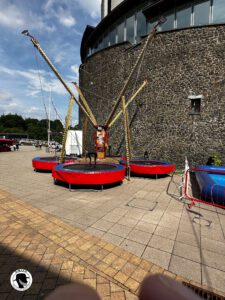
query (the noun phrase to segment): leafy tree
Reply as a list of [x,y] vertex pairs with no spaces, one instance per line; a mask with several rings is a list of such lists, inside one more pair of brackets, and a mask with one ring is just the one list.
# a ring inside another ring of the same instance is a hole
[[39,120],[37,119],[31,118],[27,118],[26,120],[25,118],[25,122],[27,127],[27,129],[29,125],[32,124],[37,126],[39,124]]
[[[23,117],[16,114],[9,114],[7,115],[1,115],[0,118],[0,132],[5,133],[27,133],[31,139],[46,140],[47,140],[48,120],[46,119],[39,120],[34,118],[31,118],[23,119]],[[50,122],[51,131],[52,131],[54,140],[60,142],[62,141],[62,137],[63,127],[60,121],[59,120],[55,120]]]

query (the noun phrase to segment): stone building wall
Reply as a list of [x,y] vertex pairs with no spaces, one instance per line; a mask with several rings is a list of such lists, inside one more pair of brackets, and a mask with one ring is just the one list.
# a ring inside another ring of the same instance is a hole
[[[141,69],[135,75],[126,95],[127,99],[138,86],[147,78],[148,84],[142,92],[130,106],[129,111],[131,134],[133,150],[133,156],[142,156],[144,151],[148,151],[152,159],[162,159],[176,163],[177,167],[182,167],[184,163],[184,157],[188,155],[191,165],[206,163],[208,157],[217,152],[225,164],[225,60],[225,26],[209,26],[168,32],[158,33],[156,39],[147,49]],[[81,67],[80,74],[80,87],[85,88],[84,93],[100,125],[105,123],[119,93],[143,45],[132,47],[127,42],[101,51],[88,58]],[[123,153],[125,143],[123,129],[123,121],[121,117],[110,130],[110,144],[114,153]],[[187,99],[191,91],[197,95],[202,94],[204,98],[201,103],[201,115],[190,115],[191,101]],[[89,125],[89,149],[93,148],[93,131]],[[80,118],[82,125],[83,117],[81,113]]]

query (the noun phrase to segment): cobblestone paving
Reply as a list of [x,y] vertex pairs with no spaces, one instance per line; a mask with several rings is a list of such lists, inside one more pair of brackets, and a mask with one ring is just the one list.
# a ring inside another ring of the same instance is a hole
[[[193,215],[187,210],[185,205],[169,196],[166,191],[170,178],[165,178],[158,180],[147,180],[136,178],[120,186],[97,193],[82,191],[69,192],[67,188],[60,186],[54,186],[50,174],[33,172],[31,165],[31,159],[36,154],[46,156],[43,152],[31,150],[29,147],[15,153],[1,153],[0,160],[0,185],[2,198],[1,202],[0,223],[1,261],[8,266],[0,271],[0,280],[8,281],[9,271],[20,264],[22,254],[26,254],[22,259],[23,264],[28,263],[32,270],[38,270],[39,266],[44,269],[45,274],[37,288],[39,295],[45,294],[59,284],[61,279],[68,283],[73,277],[68,278],[65,274],[80,273],[77,277],[93,285],[107,299],[114,299],[113,293],[117,292],[118,299],[132,299],[137,292],[140,282],[148,272],[163,272],[172,277],[184,277],[192,282],[205,285],[220,291],[225,291],[225,241],[224,237],[225,219],[223,211],[218,211],[208,207],[200,206],[195,207],[194,211],[203,215],[205,219],[209,219],[213,222],[210,228],[200,224],[197,219],[193,223]],[[107,285],[97,287],[98,275],[109,281]],[[76,264],[83,267],[83,273],[76,272],[72,267]],[[49,272],[54,279],[46,281],[53,286],[43,282]],[[11,287],[5,283],[0,288],[4,286],[7,296]],[[96,278],[86,278],[92,272]],[[117,285],[118,290],[111,290],[111,286]],[[176,192],[177,186],[174,184],[172,193]],[[67,265],[68,260],[70,267],[64,269],[63,264]],[[60,262],[56,264],[51,257]],[[55,271],[50,269],[56,265]],[[14,251],[19,247],[19,253]],[[110,295],[103,294],[110,291]]]

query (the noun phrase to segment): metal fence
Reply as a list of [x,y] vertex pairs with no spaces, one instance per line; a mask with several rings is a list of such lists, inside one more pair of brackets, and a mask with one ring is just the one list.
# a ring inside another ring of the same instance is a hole
[[225,172],[221,171],[212,171],[195,168],[191,168],[193,169],[188,169],[185,173],[184,190],[184,194],[187,199],[191,201],[190,208],[197,202],[206,204],[220,208],[225,209]]

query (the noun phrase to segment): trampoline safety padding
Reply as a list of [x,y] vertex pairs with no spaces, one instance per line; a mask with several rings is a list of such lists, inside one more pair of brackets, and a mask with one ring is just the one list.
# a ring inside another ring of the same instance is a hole
[[[32,165],[34,169],[34,170],[51,171],[52,171],[53,167],[59,164],[59,158],[55,156],[53,157],[36,157],[32,159]],[[70,159],[66,159],[65,162],[66,163],[74,162],[74,160]]]
[[89,163],[78,163],[74,164],[59,164],[54,167],[52,171],[52,176],[56,181],[58,180],[69,184],[70,185],[74,184],[75,185],[100,185],[102,186],[107,184],[111,184],[124,181],[125,175],[125,167],[119,164],[107,163],[88,164]]
[[195,178],[198,185],[199,193],[198,197],[200,198],[196,200],[198,200],[215,206],[217,206],[224,209],[225,207],[225,166],[215,166],[201,165],[191,169],[192,170],[189,170],[195,174]]
[[[130,169],[131,173],[142,175],[161,175],[170,173],[174,172],[175,168],[174,164],[165,161],[157,160],[152,160],[136,159],[132,159],[130,162]],[[126,160],[120,160],[120,163],[125,166],[126,166]]]

